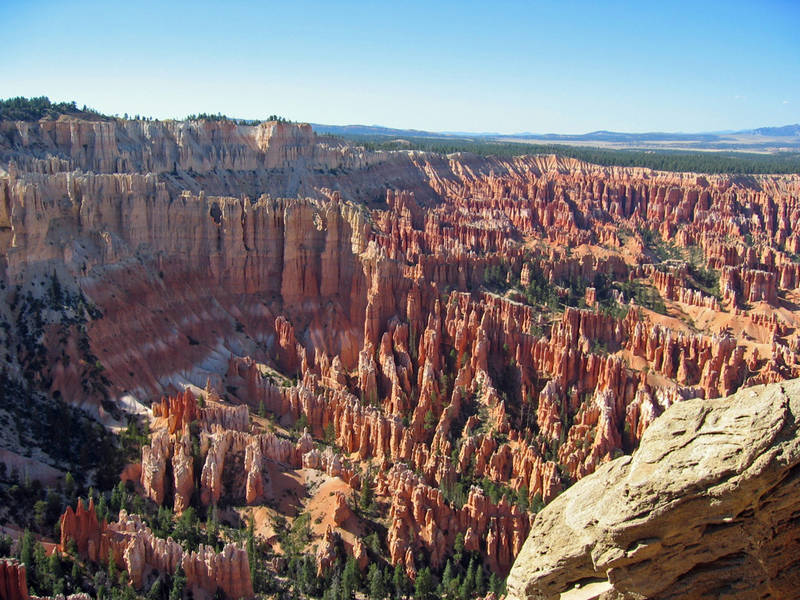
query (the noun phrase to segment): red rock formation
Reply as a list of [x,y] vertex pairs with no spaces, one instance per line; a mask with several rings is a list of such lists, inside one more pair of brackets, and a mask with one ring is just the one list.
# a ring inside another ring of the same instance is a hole
[[15,560],[7,559],[0,559],[0,596],[5,600],[29,600],[27,585],[26,570],[25,565],[21,564]]
[[97,562],[107,557],[107,553],[103,552],[102,534],[107,530],[105,521],[99,523],[96,514],[93,499],[90,499],[88,508],[84,508],[83,501],[79,499],[75,511],[69,505],[60,520],[60,547],[62,552],[67,551],[69,540],[74,541],[79,554],[86,557],[93,562]]
[[188,427],[196,419],[205,429],[210,429],[212,425],[216,424],[228,429],[246,432],[249,428],[249,411],[245,405],[235,406],[227,406],[214,402],[202,408],[198,407],[197,400],[191,391],[187,390],[174,396],[162,397],[161,402],[154,402],[151,408],[154,417],[161,417],[167,420],[169,434],[175,434]]
[[[246,129],[230,123],[157,124],[63,120],[36,124],[0,123],[0,162],[9,166],[0,183],[0,240],[10,283],[33,279],[33,264],[59,264],[103,316],[87,323],[89,348],[105,368],[108,396],[164,397],[153,405],[155,435],[143,450],[140,481],[148,498],[181,511],[196,491],[205,505],[227,497],[254,505],[274,496],[265,469],[319,469],[358,488],[361,461],[375,459],[386,467],[378,480],[379,496],[390,501],[389,552],[393,562],[416,574],[415,553],[423,547],[440,566],[459,532],[495,571],[504,572],[518,551],[532,517],[506,502],[492,503],[472,484],[486,479],[519,497],[548,502],[562,490],[562,482],[583,477],[620,452],[634,449],[646,429],[669,405],[686,398],[721,396],[746,385],[800,375],[800,342],[785,302],[800,284],[800,267],[791,254],[800,250],[800,178],[793,176],[702,176],[590,165],[576,160],[541,156],[506,159],[420,153],[373,153],[315,138],[308,127],[272,123]],[[74,335],[60,343],[60,324],[52,322],[45,333],[51,390],[101,409],[101,392],[81,389],[91,366],[81,355]],[[285,425],[304,417],[309,431],[296,441],[252,431],[248,411],[263,406]],[[64,518],[72,537],[102,553],[94,525],[75,514]],[[319,548],[320,569],[334,560],[334,530]],[[761,336],[757,341],[711,329],[728,322]],[[759,302],[782,309],[770,317],[742,312]],[[636,303],[658,307],[640,289],[667,302],[668,315],[657,314]],[[207,405],[202,409],[186,386],[206,384]],[[191,437],[195,432],[204,467],[195,473]],[[147,576],[136,550],[130,572]],[[708,293],[717,271],[722,302]],[[469,497],[446,502],[458,483]],[[593,311],[559,306],[582,299]],[[297,378],[297,384],[279,383],[275,371]],[[338,448],[314,449],[312,436]],[[654,265],[667,249],[675,259]],[[698,265],[711,270],[700,283]],[[340,497],[337,523],[346,519]],[[368,200],[373,211],[349,200]],[[22,350],[19,365],[33,360]]]
[[467,501],[461,509],[455,509],[445,502],[441,491],[424,484],[408,469],[396,464],[386,475],[379,480],[378,493],[390,497],[392,501],[389,517],[390,521],[388,544],[391,562],[395,564],[402,563],[408,568],[413,568],[414,564],[407,561],[407,556],[413,556],[416,547],[425,547],[431,555],[431,566],[441,567],[452,549],[456,532],[471,530],[469,541],[471,547],[476,546],[476,540],[486,539],[485,545],[478,541],[477,548],[497,572],[507,572],[516,553],[521,548],[530,526],[529,517],[502,500],[496,506],[487,500],[480,489],[472,488]]
[[345,496],[342,492],[337,492],[334,497],[335,498],[333,513],[333,519],[336,525],[340,526],[345,523],[345,521],[353,515],[352,511],[348,505]]
[[336,559],[336,535],[329,525],[324,535],[322,542],[317,548],[315,557],[317,566],[317,570],[318,576],[322,576],[333,564]]
[[253,593],[247,554],[244,550],[227,543],[222,552],[217,553],[201,544],[198,551],[188,553],[174,540],[156,538],[148,527],[144,525],[138,515],[128,515],[124,510],[120,512],[118,521],[110,524],[98,523],[93,504],[86,510],[80,500],[74,513],[70,506],[61,518],[61,551],[66,552],[71,541],[75,543],[79,555],[93,562],[105,563],[112,555],[119,566],[127,571],[132,586],[138,590],[144,587],[151,572],[173,574],[180,565],[183,569],[187,579],[187,586],[196,593],[201,592],[213,595],[219,589],[228,599],[251,598]]

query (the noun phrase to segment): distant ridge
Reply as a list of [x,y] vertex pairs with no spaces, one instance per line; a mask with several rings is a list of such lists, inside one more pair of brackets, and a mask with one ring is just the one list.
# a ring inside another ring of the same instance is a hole
[[753,134],[766,136],[781,137],[800,136],[800,124],[796,124],[792,125],[787,125],[779,127],[765,127],[752,130]]
[[384,139],[388,137],[397,137],[457,140],[462,139],[485,142],[532,142],[604,147],[620,149],[685,150],[724,150],[760,152],[800,151],[800,124],[732,131],[685,133],[656,132],[630,133],[600,130],[582,134],[540,134],[527,132],[515,134],[504,134],[480,132],[433,132],[424,130],[391,128],[375,125],[339,125],[312,124],[313,129],[320,134]]

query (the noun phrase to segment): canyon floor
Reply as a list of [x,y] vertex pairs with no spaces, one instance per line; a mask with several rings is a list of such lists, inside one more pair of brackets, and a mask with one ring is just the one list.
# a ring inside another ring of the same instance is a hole
[[[752,387],[800,378],[800,175],[709,175],[602,166],[547,155],[504,158],[411,151],[375,151],[311,132],[311,126],[278,122],[242,126],[229,121],[151,121],[64,117],[34,121],[0,121],[0,534],[0,555],[20,559],[0,563],[0,588],[8,598],[78,594],[118,598],[363,597],[467,598],[505,595],[505,580],[529,535],[553,544],[539,523],[565,526],[556,506],[544,520],[536,515],[582,479],[619,469],[673,405],[693,406]],[[582,578],[559,573],[548,592]],[[517,578],[513,594],[534,597]]]

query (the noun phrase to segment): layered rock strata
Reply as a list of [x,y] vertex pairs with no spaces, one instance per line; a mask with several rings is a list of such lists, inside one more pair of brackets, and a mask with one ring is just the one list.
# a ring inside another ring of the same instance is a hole
[[[798,176],[706,176],[598,166],[551,156],[504,158],[410,152],[376,152],[314,136],[307,126],[274,123],[251,127],[232,124],[62,120],[0,124],[0,253],[4,284],[1,329],[9,372],[28,376],[33,386],[106,419],[135,399],[152,406],[154,435],[143,451],[139,482],[148,498],[182,512],[195,497],[202,506],[226,499],[251,506],[274,499],[269,470],[318,469],[359,489],[365,463],[383,466],[377,485],[388,517],[391,559],[414,575],[416,552],[425,551],[440,565],[459,533],[496,573],[506,572],[530,527],[528,508],[551,502],[562,490],[620,454],[632,451],[663,412],[685,400],[723,396],[748,386],[800,377],[798,321],[800,185]],[[254,428],[248,413],[263,410],[287,427],[305,421],[309,431],[290,439]],[[194,391],[204,388],[205,407],[198,406]],[[493,503],[479,488],[500,490]]]

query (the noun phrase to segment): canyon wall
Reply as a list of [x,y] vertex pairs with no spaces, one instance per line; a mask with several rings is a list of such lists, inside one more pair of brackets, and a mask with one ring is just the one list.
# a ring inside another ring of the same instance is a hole
[[[552,156],[504,158],[416,152],[377,152],[314,136],[307,125],[62,120],[0,126],[0,240],[4,365],[34,386],[109,421],[123,418],[120,407],[149,407],[154,433],[142,452],[140,491],[154,502],[182,512],[194,501],[205,507],[224,500],[254,507],[276,499],[269,470],[318,470],[359,490],[372,470],[381,515],[387,519],[387,557],[415,577],[421,556],[438,569],[461,543],[495,573],[506,574],[533,524],[535,511],[618,455],[633,451],[670,406],[728,395],[744,387],[800,377],[798,225],[800,218],[800,176],[706,176],[593,165]],[[120,519],[114,533],[149,550],[153,543],[132,515]],[[102,547],[106,528],[91,521],[82,554]],[[292,435],[271,431],[253,418],[269,414]],[[322,547],[334,546],[333,528]]]

